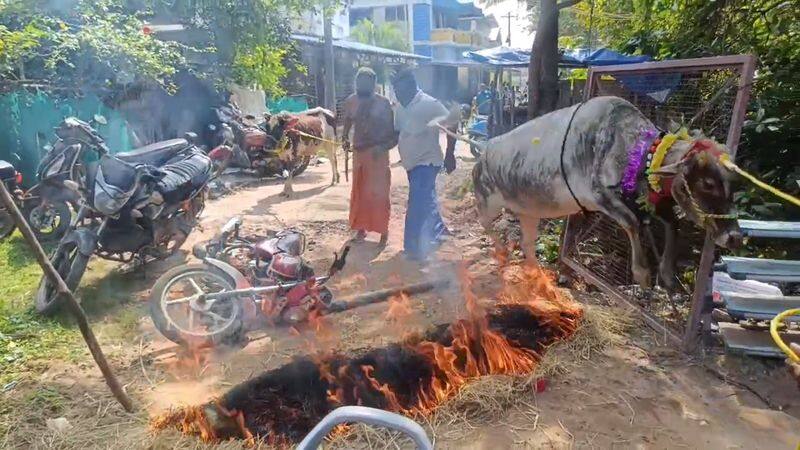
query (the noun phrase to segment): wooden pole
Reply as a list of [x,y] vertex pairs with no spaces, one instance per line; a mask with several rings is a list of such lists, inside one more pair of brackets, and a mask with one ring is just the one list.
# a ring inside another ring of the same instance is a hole
[[712,268],[714,261],[714,253],[715,245],[711,230],[707,230],[700,261],[695,278],[695,283],[689,317],[687,321],[685,332],[683,339],[683,350],[688,353],[693,352],[696,348],[701,336],[701,323],[704,306],[712,273]]
[[332,302],[329,308],[329,312],[339,312],[370,304],[382,302],[387,300],[392,296],[402,293],[409,295],[413,295],[449,286],[451,281],[450,279],[440,279],[438,280],[428,281],[396,287],[373,291],[357,295],[348,299],[336,301]]
[[332,11],[325,11],[323,19],[324,33],[323,60],[325,71],[325,107],[336,114],[335,74],[334,61],[334,53],[332,33]]
[[50,262],[47,256],[7,189],[4,183],[0,183],[0,199],[14,219],[18,228],[33,251],[35,256],[45,275],[57,288],[58,295],[63,296],[70,311],[75,318],[82,335],[95,361],[100,369],[107,384],[114,396],[127,412],[133,412],[134,408],[131,400],[123,390],[108,363],[94,335],[84,311],[62,278]]

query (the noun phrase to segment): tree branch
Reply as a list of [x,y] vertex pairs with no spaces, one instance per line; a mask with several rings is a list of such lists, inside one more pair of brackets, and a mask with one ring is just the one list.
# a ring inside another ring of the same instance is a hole
[[564,0],[558,3],[557,2],[556,8],[560,10],[561,9],[573,6],[581,2],[583,0]]

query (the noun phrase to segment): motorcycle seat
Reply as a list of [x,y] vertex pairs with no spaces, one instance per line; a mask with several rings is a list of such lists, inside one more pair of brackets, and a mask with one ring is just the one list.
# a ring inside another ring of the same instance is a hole
[[13,165],[6,161],[0,159],[0,179],[4,180],[14,178],[16,174],[16,171]]
[[166,202],[175,203],[189,199],[195,192],[203,187],[211,177],[212,171],[212,162],[200,149],[184,154],[178,155],[159,168],[163,175],[156,183],[156,188],[162,195]]
[[190,146],[190,143],[185,139],[180,138],[157,142],[127,152],[115,153],[116,157],[128,163],[139,163],[146,164],[158,167],[162,165],[177,154]]

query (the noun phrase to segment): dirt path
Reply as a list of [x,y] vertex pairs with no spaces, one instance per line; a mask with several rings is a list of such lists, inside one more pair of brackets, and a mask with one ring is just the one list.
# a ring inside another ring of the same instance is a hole
[[[636,330],[602,353],[577,358],[570,372],[550,379],[545,391],[518,399],[526,408],[510,408],[499,420],[456,435],[437,436],[437,448],[497,449],[502,448],[792,448],[800,441],[800,421],[784,413],[768,409],[748,392],[738,390],[691,364],[636,322]],[[110,349],[128,389],[150,415],[170,407],[203,402],[262,371],[282,365],[295,355],[332,347],[347,350],[397,341],[409,329],[452,321],[463,309],[457,288],[413,297],[413,313],[401,326],[388,324],[384,319],[387,305],[375,305],[327,317],[326,334],[278,329],[253,334],[254,341],[244,348],[214,354],[199,362],[174,353],[172,344],[158,334],[147,317],[139,322],[141,340],[125,348]],[[333,286],[336,295],[343,297],[356,292],[443,276],[455,278],[462,259],[476,277],[475,290],[488,293],[495,289],[497,267],[490,257],[483,233],[474,221],[468,202],[460,197],[471,165],[463,160],[456,174],[442,178],[441,193],[445,220],[456,235],[440,249],[436,260],[423,268],[400,258],[403,222],[408,181],[394,153],[392,175],[392,208],[389,244],[384,248],[377,247],[377,236],[354,248],[345,271]],[[295,198],[288,200],[279,196],[282,186],[277,180],[209,202],[202,221],[203,231],[192,235],[184,248],[208,238],[233,215],[241,215],[247,229],[255,232],[294,225],[308,234],[308,258],[321,271],[348,236],[349,182],[331,187],[329,167],[321,164],[295,180]],[[5,443],[12,447],[109,448],[196,448],[197,441],[170,433],[153,437],[147,433],[146,414],[125,415],[110,399],[92,365],[53,367],[42,380],[74,394],[65,416],[82,431],[63,436],[52,433],[41,423],[25,423],[28,439]],[[157,275],[188,256],[184,255],[151,267],[144,277],[118,276],[99,284],[110,299],[122,297],[144,300]],[[95,279],[108,277],[106,265],[95,264],[91,273]],[[786,394],[791,404],[800,403],[800,393]],[[585,300],[606,309],[611,308],[593,296]]]

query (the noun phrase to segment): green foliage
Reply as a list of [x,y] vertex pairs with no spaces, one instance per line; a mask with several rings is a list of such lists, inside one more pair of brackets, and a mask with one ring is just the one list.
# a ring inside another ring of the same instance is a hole
[[364,19],[351,28],[351,38],[357,42],[400,51],[409,51],[409,46],[406,34],[401,28],[394,23],[389,22],[377,25],[367,19]]
[[[800,8],[796,1],[776,0],[594,0],[593,28],[597,46],[605,45],[630,54],[647,54],[659,58],[685,58],[745,53],[756,54],[758,65],[752,91],[752,99],[737,155],[737,163],[763,180],[795,195],[800,195],[800,188],[796,180],[800,179],[800,127],[800,46]],[[768,194],[743,185],[744,191],[738,198],[739,204],[749,215],[763,219],[777,218],[800,219],[800,209],[788,205],[776,206],[779,201]],[[582,2],[572,8],[585,30],[589,25],[590,2]]]
[[37,49],[41,45],[41,41],[46,37],[46,32],[38,27],[35,23],[28,23],[22,29],[14,31],[9,30],[6,26],[0,25],[0,72],[5,73],[15,70],[19,68],[19,64],[23,62],[25,56]]
[[158,40],[144,34],[142,18],[125,10],[123,0],[78,0],[72,8],[48,9],[46,2],[29,2],[14,0],[3,4],[0,10],[0,76],[19,79],[45,79],[59,84],[73,85],[78,82],[100,86],[132,81],[136,76],[162,83],[185,63],[178,44]]
[[[231,81],[260,86],[270,93],[280,93],[279,83],[289,70],[298,69],[293,58],[283,58],[291,45],[290,21],[301,13],[311,10],[332,11],[340,5],[340,0],[75,0],[66,5],[50,0],[0,0],[0,77],[8,79],[24,79],[47,80],[57,85],[107,87],[129,83],[137,79],[166,85],[173,74],[180,70],[193,70],[184,55],[188,53],[212,53],[218,63],[203,68],[202,75],[212,78],[221,85]],[[191,43],[182,44],[169,40],[162,40],[143,32],[144,24],[153,17],[166,18],[195,30]]]
[[289,71],[283,64],[287,51],[283,49],[271,48],[265,45],[261,45],[252,48],[240,47],[237,51],[234,61],[233,72],[234,80],[241,85],[249,85],[254,84],[271,96],[281,96],[285,94],[281,82]]

